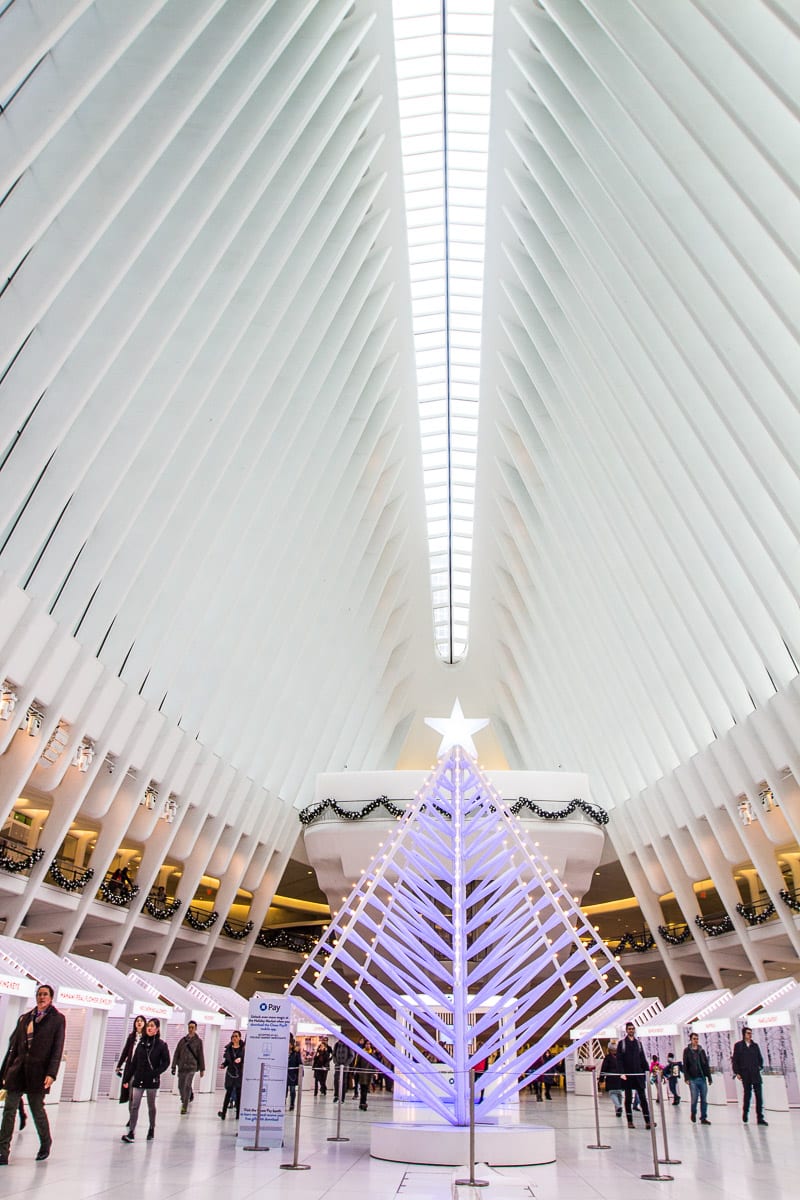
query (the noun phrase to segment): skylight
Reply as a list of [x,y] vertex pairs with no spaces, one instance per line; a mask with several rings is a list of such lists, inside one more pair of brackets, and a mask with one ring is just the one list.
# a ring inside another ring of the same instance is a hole
[[467,653],[477,441],[485,220],[494,0],[393,0],[405,195],[410,261],[412,308],[436,647],[444,662],[455,663]]

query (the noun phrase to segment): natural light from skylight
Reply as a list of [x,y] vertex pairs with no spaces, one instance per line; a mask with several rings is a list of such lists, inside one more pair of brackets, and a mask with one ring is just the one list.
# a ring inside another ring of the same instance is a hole
[[393,0],[405,196],[410,258],[412,308],[436,647],[444,662],[459,662],[467,652],[477,446],[481,323],[494,0]]

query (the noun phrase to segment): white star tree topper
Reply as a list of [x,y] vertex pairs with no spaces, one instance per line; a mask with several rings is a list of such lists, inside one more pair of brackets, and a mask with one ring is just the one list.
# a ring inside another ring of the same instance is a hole
[[443,735],[437,756],[439,760],[454,747],[461,746],[473,759],[477,759],[477,753],[471,736],[489,724],[489,718],[465,718],[458,698],[456,698],[449,718],[439,718],[429,717],[425,718],[425,724]]

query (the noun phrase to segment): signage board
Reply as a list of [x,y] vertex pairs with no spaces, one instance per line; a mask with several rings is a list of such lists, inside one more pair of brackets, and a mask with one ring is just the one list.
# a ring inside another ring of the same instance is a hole
[[283,1134],[291,1008],[289,997],[257,992],[250,1000],[248,1018],[245,1059],[241,1093],[240,1116],[237,1144],[239,1149],[253,1148],[255,1144],[257,1120],[259,1127],[259,1147],[279,1148],[283,1140]]

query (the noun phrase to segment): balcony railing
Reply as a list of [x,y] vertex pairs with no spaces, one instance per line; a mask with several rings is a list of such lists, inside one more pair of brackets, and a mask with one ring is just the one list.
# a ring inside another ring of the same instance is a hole
[[25,848],[18,849],[5,843],[0,848],[0,869],[12,874],[27,874],[35,863],[41,860],[44,855],[44,849],[38,848],[30,851]]

